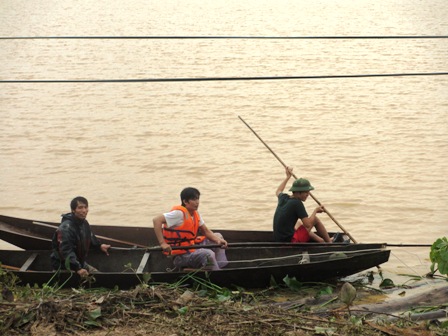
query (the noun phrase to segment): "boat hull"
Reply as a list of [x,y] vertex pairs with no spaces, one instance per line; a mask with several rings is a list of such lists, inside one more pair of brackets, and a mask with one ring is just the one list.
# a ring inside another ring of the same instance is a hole
[[20,280],[22,285],[46,284],[67,287],[98,287],[127,289],[143,283],[148,279],[150,283],[195,283],[195,278],[206,279],[220,286],[225,287],[263,288],[271,285],[273,280],[280,285],[286,276],[302,282],[311,282],[324,281],[357,273],[388,261],[390,253],[383,244],[287,244],[283,246],[275,243],[263,245],[247,243],[229,247],[226,252],[230,264],[221,270],[214,271],[192,270],[174,271],[173,260],[162,253],[160,248],[140,249],[116,249],[111,251],[109,257],[100,252],[91,252],[88,258],[89,263],[101,271],[92,275],[95,282],[84,282],[77,274],[66,271],[54,272],[51,267],[50,258],[50,251],[31,250],[25,251],[0,250],[0,261],[3,267],[14,273]]

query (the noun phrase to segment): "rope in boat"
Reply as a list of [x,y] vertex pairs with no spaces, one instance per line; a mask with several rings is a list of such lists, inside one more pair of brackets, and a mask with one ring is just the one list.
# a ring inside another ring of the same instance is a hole
[[187,78],[152,78],[130,79],[71,79],[67,80],[53,79],[47,80],[43,79],[39,80],[0,80],[0,83],[21,84],[31,83],[35,84],[40,83],[132,83],[155,82],[194,82],[217,81],[251,81],[274,80],[318,79],[335,79],[383,77],[399,77],[432,76],[444,76],[448,75],[448,72],[429,72],[427,73],[397,73],[375,74],[363,74],[341,75],[325,75],[303,76],[272,76],[250,77],[209,77]]
[[240,263],[263,262],[293,259],[301,257],[304,257],[304,255],[316,257],[330,255],[337,253],[343,253],[347,255],[350,254],[356,255],[357,254],[366,254],[363,252],[377,252],[385,250],[383,249],[363,249],[365,250],[345,251],[347,250],[340,251],[336,251],[338,250],[333,251],[317,253],[313,253],[309,254],[308,251],[304,251],[301,253],[280,257],[265,258],[245,260],[237,260],[233,261],[229,260],[229,264]]
[[0,36],[0,40],[24,40],[47,39],[169,39],[167,40],[176,39],[243,39],[247,40],[256,39],[281,39],[285,40],[302,39],[330,39],[334,40],[359,39],[447,39],[448,36],[442,35],[393,35],[391,36],[14,36]]
[[[319,253],[315,253],[309,254],[308,251],[303,251],[302,253],[291,255],[281,257],[265,258],[245,260],[228,260],[228,265],[235,264],[244,263],[267,262],[283,260],[294,259],[299,258],[302,260],[307,257],[307,263],[313,263],[308,259],[312,256],[315,257],[335,254],[336,253],[353,254],[353,255],[360,254],[358,255],[366,254],[363,252],[379,252],[385,249],[363,249],[365,250],[347,251],[332,251]],[[166,272],[171,272],[175,270],[175,268],[166,268]],[[345,258],[341,256],[341,259],[345,259]]]
[[[140,247],[136,246],[132,247],[118,247],[112,246],[110,250],[135,250],[158,251],[162,251],[162,249],[158,246]],[[259,243],[246,244],[244,243],[229,243],[229,248],[256,248],[263,247],[264,241]],[[398,244],[394,244],[384,243],[383,246],[388,247],[402,247],[406,248],[411,247],[431,247],[433,244],[404,244],[402,243]],[[293,247],[297,245],[297,243],[267,243],[275,248],[276,247],[286,247],[291,246]],[[216,248],[221,246],[215,244],[213,245],[194,245],[183,249],[206,248]],[[321,243],[305,243],[308,245],[318,245]],[[335,243],[338,244],[344,244],[342,243]]]
[[[406,268],[412,273],[421,278],[425,281],[427,285],[430,285],[429,281],[421,275],[419,274],[413,269],[409,266],[395,254],[396,253],[391,252],[392,256],[397,259],[400,263],[404,265],[405,269]],[[412,255],[418,259],[420,264],[423,265],[424,265],[418,255],[410,252],[406,251],[408,253],[411,255]]]

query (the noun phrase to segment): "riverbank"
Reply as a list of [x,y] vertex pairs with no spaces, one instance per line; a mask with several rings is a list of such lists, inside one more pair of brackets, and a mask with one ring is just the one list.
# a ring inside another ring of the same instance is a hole
[[[286,284],[256,291],[245,290],[240,288],[231,290],[208,284],[195,288],[188,288],[164,284],[139,286],[129,291],[97,289],[93,290],[83,289],[59,290],[53,287],[33,288],[15,286],[8,280],[7,273],[2,275],[3,298],[0,304],[1,333],[7,335],[86,335],[107,336],[128,334],[137,335],[299,335],[446,335],[446,328],[432,320],[415,321],[408,316],[422,312],[446,310],[448,301],[448,284],[445,278],[408,278],[407,283],[394,284],[380,272],[374,270],[345,279],[356,288],[356,297],[349,308],[341,301],[340,292],[343,282],[303,284],[287,279]],[[389,284],[390,288],[380,288],[381,283]],[[433,319],[443,323],[443,318]]]

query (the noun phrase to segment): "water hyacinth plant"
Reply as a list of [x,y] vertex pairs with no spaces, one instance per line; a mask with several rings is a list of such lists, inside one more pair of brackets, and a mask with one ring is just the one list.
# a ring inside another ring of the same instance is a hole
[[432,263],[430,268],[433,275],[438,269],[440,274],[444,275],[448,275],[448,241],[447,237],[443,237],[436,240],[431,247],[430,256],[430,260]]

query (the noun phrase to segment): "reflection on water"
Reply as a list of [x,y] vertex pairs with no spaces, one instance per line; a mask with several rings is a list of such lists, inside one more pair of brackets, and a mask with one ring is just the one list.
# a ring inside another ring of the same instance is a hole
[[[430,244],[437,238],[446,235],[448,168],[446,154],[448,146],[447,78],[441,76],[317,80],[78,84],[1,84],[0,161],[0,210],[1,214],[42,220],[59,221],[59,214],[68,211],[70,198],[83,194],[91,203],[89,218],[92,223],[124,225],[151,225],[151,218],[177,204],[181,188],[196,186],[202,193],[200,211],[210,228],[270,230],[276,202],[274,193],[284,174],[283,167],[237,117],[242,116],[286,164],[293,166],[296,176],[309,178],[316,189],[314,194],[359,242],[376,242]],[[370,40],[212,40],[2,40],[0,79],[96,79],[320,75],[446,71],[448,44],[442,39]],[[3,2],[0,29],[1,36],[66,35],[216,35],[251,36],[388,35],[443,35],[446,31],[447,3],[433,0],[433,6],[387,3],[340,1],[332,4],[306,1],[225,2],[177,1],[150,3],[144,1],[109,2],[104,6],[81,2],[78,6],[47,2]],[[412,249],[394,248],[388,267],[408,273],[428,265],[428,248]],[[331,231],[340,230],[329,218],[323,218]],[[311,212],[315,204],[309,199],[305,205]]]

